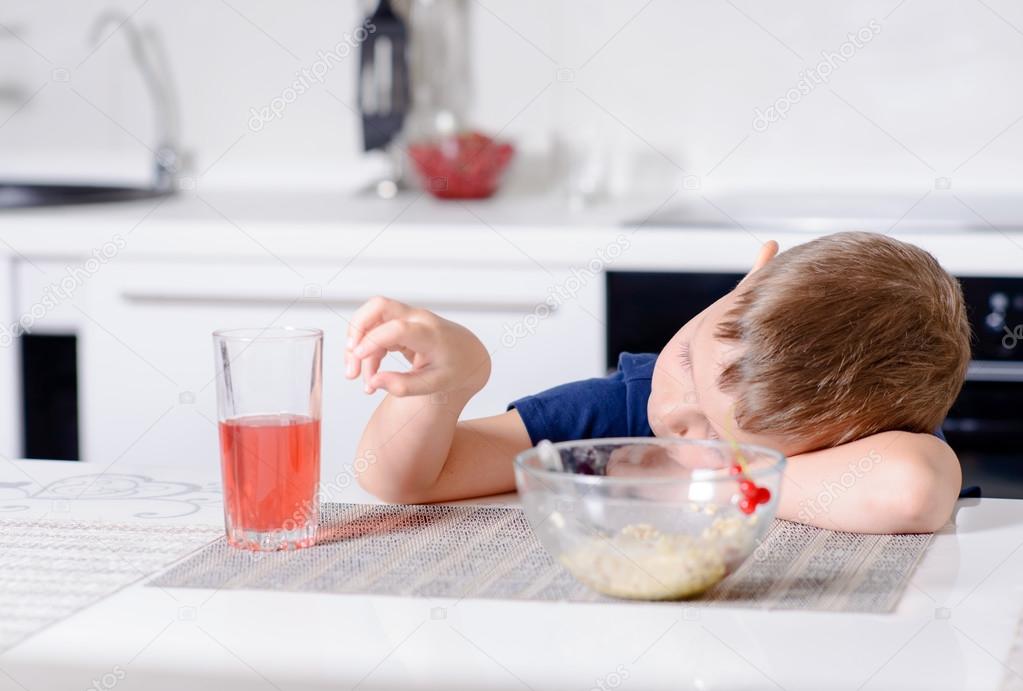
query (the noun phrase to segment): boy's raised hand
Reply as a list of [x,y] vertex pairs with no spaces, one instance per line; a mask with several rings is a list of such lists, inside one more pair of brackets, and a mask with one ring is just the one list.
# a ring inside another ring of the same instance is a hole
[[[373,297],[357,310],[349,324],[345,355],[346,377],[352,380],[362,375],[367,394],[381,388],[397,397],[424,395],[452,391],[464,391],[470,396],[482,388],[490,375],[490,357],[485,347],[474,334],[461,325],[442,318],[428,310],[418,309],[397,301],[382,297]],[[380,371],[380,364],[388,352],[401,352],[413,367],[407,372]]]

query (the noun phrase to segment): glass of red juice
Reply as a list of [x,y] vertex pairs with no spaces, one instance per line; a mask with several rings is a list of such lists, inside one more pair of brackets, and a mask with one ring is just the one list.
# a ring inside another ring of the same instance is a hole
[[233,547],[261,551],[297,549],[315,544],[319,514],[320,438],[322,383],[322,330],[286,327],[219,330],[213,333],[218,399],[218,419],[227,541]]

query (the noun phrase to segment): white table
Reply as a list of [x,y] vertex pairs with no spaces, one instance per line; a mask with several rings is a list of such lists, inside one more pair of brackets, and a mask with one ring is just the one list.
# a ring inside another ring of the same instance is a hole
[[[483,689],[736,689],[741,688],[824,689],[998,689],[1007,673],[1005,663],[1023,602],[1023,501],[986,499],[962,503],[952,524],[935,537],[895,615],[874,615],[703,608],[696,605],[564,604],[465,600],[460,602],[382,597],[154,588],[137,583],[56,624],[0,655],[0,691],[106,688],[113,682],[118,691],[179,689]],[[215,468],[203,477],[191,469],[148,468],[138,473],[152,480],[124,478],[119,496],[60,500],[25,497],[47,483],[102,472],[100,464],[36,461],[0,461],[0,517],[221,525]],[[332,499],[367,501],[359,490],[349,486]],[[109,475],[133,475],[132,468],[113,467]],[[152,511],[163,517],[146,519],[135,515]]]

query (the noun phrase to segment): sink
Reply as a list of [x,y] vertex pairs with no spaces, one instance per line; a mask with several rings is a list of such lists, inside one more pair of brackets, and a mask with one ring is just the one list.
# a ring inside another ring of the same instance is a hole
[[63,184],[11,183],[0,181],[0,209],[127,201],[161,197],[171,194],[174,190],[166,188]]

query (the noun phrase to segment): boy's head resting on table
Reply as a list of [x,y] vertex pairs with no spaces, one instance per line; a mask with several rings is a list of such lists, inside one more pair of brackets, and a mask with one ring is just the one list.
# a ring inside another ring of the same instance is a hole
[[654,434],[661,437],[725,438],[777,448],[789,455],[835,446],[883,431],[932,432],[938,428],[962,386],[970,354],[970,333],[960,286],[925,250],[878,234],[848,232],[826,236],[795,247],[773,258],[774,247],[762,255],[753,270],[737,287],[680,328],[657,357],[648,406],[649,423]]

